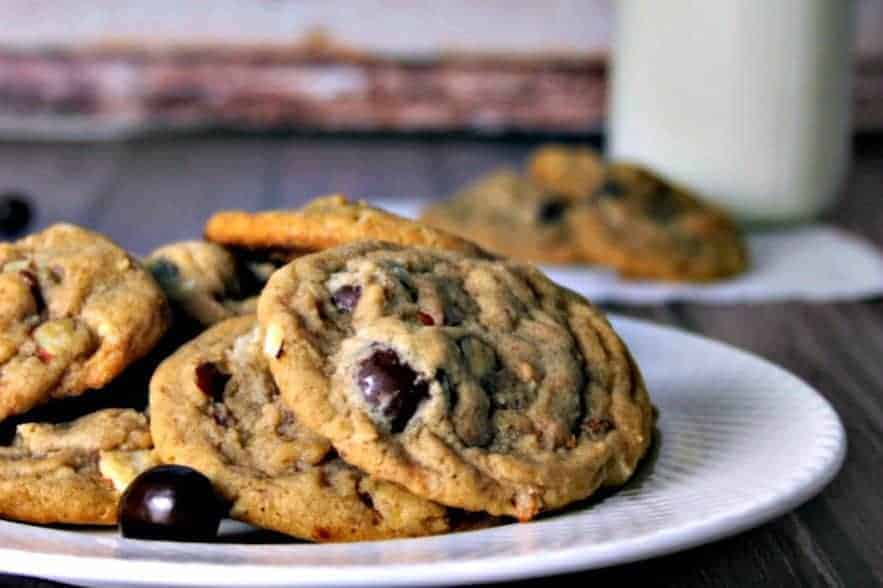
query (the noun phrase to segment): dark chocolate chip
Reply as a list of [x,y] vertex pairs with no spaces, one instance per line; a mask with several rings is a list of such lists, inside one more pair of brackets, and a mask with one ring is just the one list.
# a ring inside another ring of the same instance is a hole
[[372,510],[375,510],[374,502],[372,497],[369,493],[357,490],[357,495],[360,501],[368,508]]
[[337,309],[347,312],[352,312],[358,304],[362,291],[361,287],[357,285],[345,285],[336,290],[332,295],[332,301]]
[[163,290],[167,292],[174,292],[180,287],[180,271],[176,264],[165,258],[160,258],[150,263],[149,267],[150,271]]
[[210,541],[216,536],[221,520],[226,515],[227,507],[215,491],[210,480],[199,472],[188,467],[173,465],[164,465],[145,471],[132,482],[122,496],[119,505],[119,518],[122,535],[128,538],[174,541]]
[[567,201],[561,198],[549,198],[540,203],[537,210],[537,218],[539,222],[545,224],[559,221],[563,216],[567,208]]
[[597,197],[615,199],[625,196],[627,191],[623,186],[611,178],[607,178],[599,189],[595,193],[592,197]]
[[223,401],[225,387],[231,376],[220,371],[214,363],[202,363],[195,368],[197,385],[204,394],[211,397],[213,401],[219,403]]
[[42,313],[46,306],[45,300],[37,277],[31,270],[21,270],[19,273],[27,283],[34,301],[37,314]]
[[663,190],[653,193],[647,204],[647,213],[654,219],[660,222],[666,223],[671,221],[680,214],[681,208],[673,193],[668,190]]
[[444,309],[444,322],[446,325],[455,326],[461,325],[465,317],[463,311],[457,306],[453,304],[449,304]]
[[26,196],[22,192],[13,191],[0,194],[0,232],[7,236],[13,236],[18,234],[25,230],[31,221],[32,215],[31,207]]
[[315,465],[322,465],[327,464],[340,458],[338,453],[332,446],[326,453]]
[[365,400],[370,406],[377,407],[382,415],[391,420],[391,430],[395,433],[402,431],[416,411],[421,401],[427,396],[428,390],[427,382],[407,364],[401,361],[397,353],[390,349],[378,348],[369,356],[361,361],[356,378],[358,386]]

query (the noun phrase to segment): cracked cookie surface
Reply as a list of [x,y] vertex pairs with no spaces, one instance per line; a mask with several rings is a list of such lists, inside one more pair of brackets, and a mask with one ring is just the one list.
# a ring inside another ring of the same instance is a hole
[[18,425],[12,445],[0,447],[0,517],[38,524],[112,525],[116,523],[119,498],[130,482],[141,472],[158,463],[153,455],[148,423],[145,415],[129,409],[105,409],[63,424],[31,423]]
[[229,318],[254,312],[256,305],[256,297],[261,285],[258,279],[231,252],[216,244],[202,241],[184,241],[165,245],[153,251],[145,260],[145,264],[165,293],[176,311],[204,326],[208,326]]
[[623,484],[649,446],[654,415],[640,374],[627,349],[600,312],[580,296],[557,286],[530,266],[376,242],[364,242],[299,258],[273,275],[258,301],[258,316],[264,331],[264,352],[286,403],[303,423],[332,441],[342,458],[376,477],[399,483],[418,495],[455,507],[526,519],[591,495],[601,485]]
[[171,319],[166,298],[151,276],[129,255],[102,235],[71,225],[59,224],[13,243],[0,243],[0,420],[26,411],[53,398],[76,396],[88,390],[101,388],[132,363],[149,352],[167,329]]
[[350,541],[426,535],[450,531],[457,527],[456,512],[416,496],[391,483],[375,480],[340,460],[329,442],[304,428],[282,402],[262,354],[256,319],[252,316],[231,319],[211,327],[164,362],[151,380],[151,424],[158,451],[165,462],[191,466],[209,477],[232,506],[231,517],[312,541]]
[[614,268],[626,277],[699,282],[722,279],[746,271],[748,260],[746,248],[738,228],[722,210],[702,201],[693,193],[664,179],[646,168],[628,163],[613,163],[599,168],[597,155],[585,148],[547,147],[537,150],[528,163],[530,177],[542,192],[561,195],[566,205],[563,212],[585,260]]
[[469,255],[487,255],[478,246],[451,233],[410,220],[371,206],[364,202],[353,202],[340,194],[316,198],[299,210],[280,210],[250,213],[242,211],[223,211],[210,218],[205,228],[205,235],[208,240],[227,246],[256,250],[288,251],[290,258],[356,241],[378,239],[404,245],[428,247],[457,251]]

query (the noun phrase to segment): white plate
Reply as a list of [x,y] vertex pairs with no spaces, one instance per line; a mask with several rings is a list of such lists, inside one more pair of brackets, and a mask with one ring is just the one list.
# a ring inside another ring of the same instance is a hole
[[9,573],[40,576],[87,585],[239,586],[405,584],[432,585],[514,579],[607,566],[665,554],[731,535],[779,516],[810,498],[832,479],[842,464],[846,446],[844,429],[830,405],[803,381],[766,361],[708,339],[630,319],[616,318],[613,322],[642,366],[652,398],[660,410],[658,446],[627,488],[566,513],[530,523],[431,538],[336,545],[289,544],[285,545],[156,543],[122,540],[113,532],[52,530],[12,523],[0,523],[0,570]]
[[[675,300],[698,301],[717,304],[790,300],[828,301],[862,299],[883,293],[883,258],[879,249],[864,238],[839,228],[822,224],[810,224],[800,226],[746,233],[746,238],[751,264],[747,272],[734,278],[714,283],[696,284],[622,279],[613,271],[596,266],[582,265],[559,266],[543,265],[543,269],[551,279],[586,296],[594,302],[616,302],[634,304],[658,304]],[[384,198],[372,200],[374,204],[406,217],[417,218],[425,202],[413,199]]]

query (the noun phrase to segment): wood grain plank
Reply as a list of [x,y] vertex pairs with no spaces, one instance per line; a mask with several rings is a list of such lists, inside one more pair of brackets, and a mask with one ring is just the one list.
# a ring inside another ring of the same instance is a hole
[[275,206],[294,206],[316,195],[340,192],[357,199],[398,197],[430,200],[444,197],[483,174],[502,166],[519,166],[537,141],[479,141],[460,138],[428,137],[402,138],[366,137],[356,138],[309,137],[290,140],[283,148],[280,191],[283,198]]
[[48,145],[34,144],[0,143],[0,192],[14,191],[24,193],[33,205],[34,218],[28,231],[38,230],[57,222],[87,223],[88,211],[114,181],[121,161],[125,156],[125,149],[116,144],[85,145],[81,144],[56,144]]
[[128,249],[143,254],[161,244],[176,240],[200,238],[206,220],[213,211],[226,208],[258,209],[266,205],[265,197],[274,165],[276,151],[270,142],[254,139],[215,141],[204,139],[134,142],[127,145],[129,153],[121,165],[117,179],[100,200],[92,205],[89,222],[98,230],[107,234]]
[[847,229],[857,232],[883,248],[883,193],[880,188],[883,184],[883,134],[859,137],[853,142],[854,159],[840,198],[833,208],[825,215],[824,219]]
[[29,578],[18,576],[0,575],[0,587],[35,588],[56,588],[64,585],[49,581],[35,578]]
[[[791,304],[773,304],[726,308],[692,307],[687,312],[703,332],[759,354],[793,372],[811,383],[832,403],[846,425],[849,443],[846,461],[841,473],[819,498],[797,512],[827,559],[835,562],[847,585],[873,577],[883,582],[883,532],[883,513],[879,507],[879,498],[867,489],[883,487],[883,470],[879,467],[883,434],[883,383],[876,358],[883,357],[883,347],[879,338],[863,331],[878,331],[883,321],[879,316],[868,322],[868,303],[835,305]],[[810,564],[820,558],[810,550],[804,553]],[[860,316],[864,329],[852,324],[857,320],[850,315]]]
[[296,206],[316,196],[333,193],[342,193],[354,199],[366,199],[390,197],[422,198],[435,188],[430,175],[435,147],[429,142],[419,142],[419,147],[403,139],[364,139],[356,141],[345,141],[329,138],[295,140],[284,147],[280,169],[280,201],[273,204],[285,207]]

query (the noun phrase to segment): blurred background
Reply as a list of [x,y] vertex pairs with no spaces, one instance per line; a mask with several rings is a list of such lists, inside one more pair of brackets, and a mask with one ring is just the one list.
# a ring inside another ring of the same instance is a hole
[[[317,194],[339,191],[356,198],[394,197],[430,200],[445,197],[482,174],[502,165],[520,166],[529,150],[550,140],[606,146],[608,156],[640,161],[723,206],[743,222],[782,224],[815,219],[843,193],[854,135],[874,135],[883,129],[883,0],[671,1],[661,8],[646,0],[494,0],[449,2],[276,0],[235,1],[38,0],[0,3],[0,191],[15,198],[0,205],[0,225],[10,237],[26,225],[32,230],[60,220],[83,221],[141,253],[164,241],[198,236],[206,215],[216,209],[294,206]],[[163,192],[147,202],[135,195]],[[170,218],[166,208],[184,208]],[[150,232],[135,230],[150,220]]]
[[[297,129],[332,131],[465,131],[486,134],[517,132],[577,135],[600,131],[605,118],[614,7],[610,0],[498,0],[437,2],[392,0],[335,1],[309,0],[211,1],[156,0],[148,3],[124,0],[0,2],[0,137],[117,138],[143,130],[213,128],[260,130]],[[883,129],[883,0],[859,0],[852,51],[854,72],[854,122],[859,131]],[[655,16],[658,27],[672,27],[678,23]],[[678,63],[659,63],[656,67],[676,70]],[[680,16],[686,31],[697,24]]]

